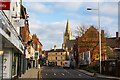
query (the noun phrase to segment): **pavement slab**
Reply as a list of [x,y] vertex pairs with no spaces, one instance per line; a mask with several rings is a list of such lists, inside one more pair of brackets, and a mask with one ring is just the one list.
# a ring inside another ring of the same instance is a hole
[[26,73],[21,75],[22,76],[18,78],[20,79],[38,79],[40,76],[40,69],[38,68],[32,68],[28,70],[27,69]]

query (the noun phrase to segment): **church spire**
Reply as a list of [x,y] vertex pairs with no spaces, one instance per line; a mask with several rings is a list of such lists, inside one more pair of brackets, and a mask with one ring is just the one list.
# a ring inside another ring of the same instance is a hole
[[68,18],[67,20],[66,29],[64,35],[64,42],[65,44],[67,40],[71,40],[72,38],[72,34],[70,30],[70,24]]
[[68,18],[67,21],[65,34],[68,33],[70,33],[70,24]]

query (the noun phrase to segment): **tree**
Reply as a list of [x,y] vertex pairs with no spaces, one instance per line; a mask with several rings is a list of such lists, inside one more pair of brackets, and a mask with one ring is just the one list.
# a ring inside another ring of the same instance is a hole
[[84,34],[87,29],[84,25],[80,25],[82,26],[78,25],[76,28],[75,33],[76,33],[78,37],[80,37]]
[[[87,26],[82,25],[78,25],[76,28],[75,32],[78,37],[80,37],[84,34],[87,29]],[[111,36],[108,30],[102,27],[101,26],[101,30],[104,30],[104,36],[107,38]],[[94,27],[99,31],[99,27],[95,26]]]

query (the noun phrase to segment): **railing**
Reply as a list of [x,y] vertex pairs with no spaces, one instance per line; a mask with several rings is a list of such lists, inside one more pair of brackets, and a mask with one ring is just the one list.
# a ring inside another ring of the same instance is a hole
[[[4,12],[2,11],[0,11],[0,30],[1,28],[4,33],[4,34],[1,34],[6,38],[15,46],[22,52],[23,51],[22,46],[23,48],[23,45],[21,41],[21,39],[19,35],[16,30],[11,23]],[[4,35],[5,33],[7,35]],[[0,33],[1,33],[1,32],[0,31]]]

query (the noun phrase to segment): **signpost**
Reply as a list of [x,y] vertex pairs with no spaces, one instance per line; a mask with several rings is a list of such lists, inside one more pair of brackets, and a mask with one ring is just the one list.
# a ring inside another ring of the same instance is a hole
[[34,58],[37,59],[38,59],[38,55],[39,53],[40,52],[36,51],[35,52]]
[[35,51],[34,57],[35,61],[35,67],[37,68],[38,63],[38,59],[39,51]]

